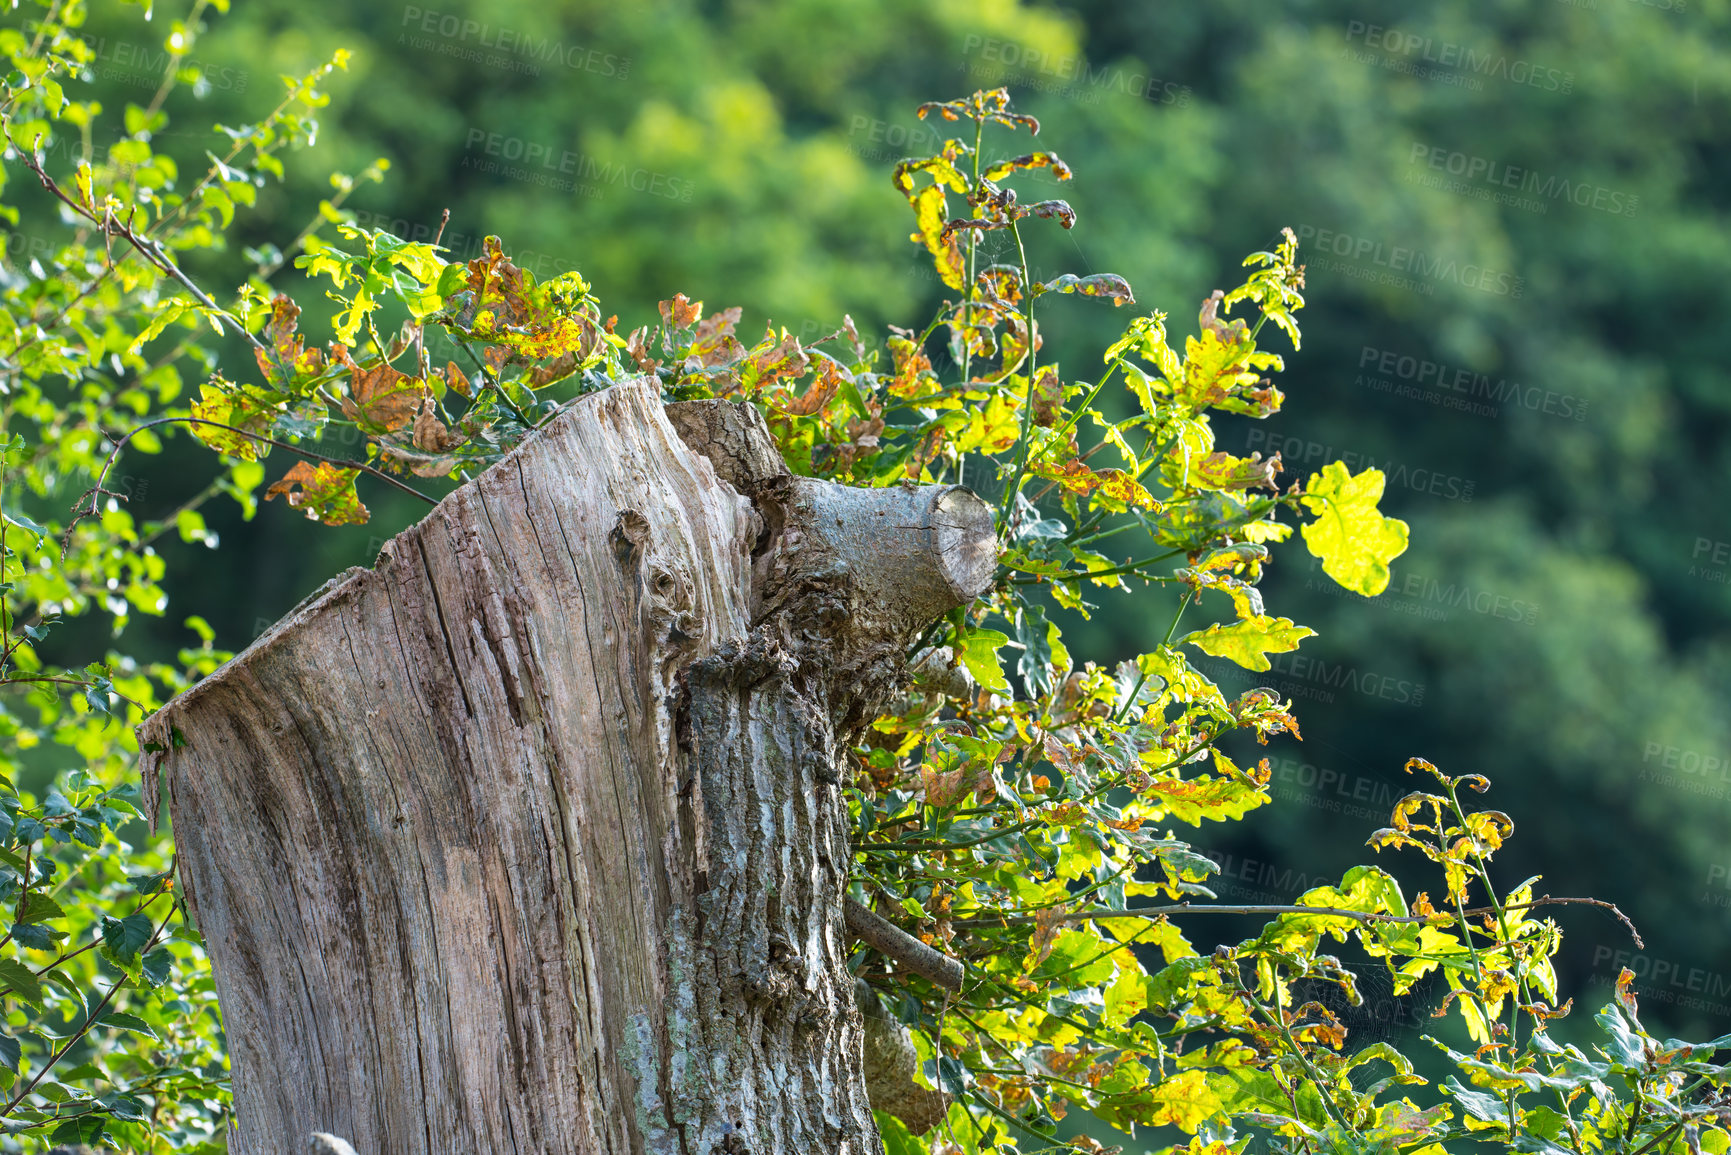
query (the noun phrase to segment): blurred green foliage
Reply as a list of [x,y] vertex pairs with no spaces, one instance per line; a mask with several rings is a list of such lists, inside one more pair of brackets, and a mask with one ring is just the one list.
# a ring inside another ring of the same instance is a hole
[[[1312,593],[1320,574],[1275,570],[1272,590],[1299,599],[1328,667],[1288,676],[1307,691],[1307,742],[1288,756],[1375,791],[1412,752],[1493,775],[1526,833],[1513,854],[1559,892],[1600,894],[1643,914],[1654,963],[1711,970],[1718,1009],[1672,1007],[1679,1026],[1731,1024],[1731,948],[1722,831],[1731,811],[1731,605],[1723,557],[1731,391],[1726,381],[1725,119],[1731,103],[1725,3],[1446,3],[1418,13],[1386,3],[1021,6],[999,4],[475,5],[458,15],[424,6],[249,3],[212,23],[196,54],[210,79],[203,112],[234,124],[263,110],[278,73],[302,71],[339,45],[353,48],[315,147],[236,221],[242,237],[282,243],[311,217],[327,171],[357,172],[384,155],[392,171],[351,200],[363,222],[429,240],[445,207],[455,255],[476,256],[482,234],[499,231],[537,274],[579,267],[628,329],[674,293],[744,303],[807,337],[829,332],[850,308],[864,333],[926,317],[943,292],[912,245],[889,174],[895,158],[930,151],[911,108],[933,92],[1003,81],[1089,178],[1070,194],[1086,229],[1030,239],[1035,269],[1121,272],[1148,301],[1198,300],[1285,222],[1298,226],[1312,300],[1311,344],[1288,380],[1304,416],[1258,447],[1255,426],[1222,429],[1222,448],[1405,466],[1385,505],[1414,528],[1384,607]],[[236,549],[216,565],[183,548],[171,590],[184,606],[211,605],[223,644],[242,644],[343,560],[369,560],[368,541],[414,512],[385,500],[375,525],[334,546],[279,513],[247,527],[212,512]],[[1238,851],[1289,867],[1311,843],[1351,851],[1367,821],[1330,812],[1293,774],[1300,805],[1277,808]],[[1614,977],[1587,946],[1625,947],[1612,925],[1585,923],[1563,965],[1573,979]],[[156,44],[157,27],[126,8],[92,14],[110,43]],[[1111,320],[1076,303],[1065,320],[1076,350],[1109,339]],[[1131,653],[1167,615],[1104,625]],[[1362,688],[1372,675],[1424,688],[1421,706]],[[149,507],[168,508],[188,482],[155,477]],[[141,90],[98,77],[96,93],[121,101]],[[1491,270],[1490,290],[1467,286],[1466,265]],[[527,50],[535,37],[565,48],[547,60]],[[1636,861],[1583,847],[1639,846]],[[1411,254],[1455,268],[1425,277]],[[197,157],[204,140],[162,143]]]
[[[900,156],[932,151],[911,111],[920,100],[1004,82],[1087,179],[1068,194],[1087,229],[1030,239],[1036,276],[1111,269],[1153,302],[1200,300],[1286,223],[1298,228],[1310,302],[1307,349],[1282,379],[1297,404],[1292,425],[1220,424],[1223,450],[1281,450],[1297,477],[1337,456],[1390,474],[1384,510],[1411,523],[1413,544],[1377,601],[1335,595],[1321,571],[1272,568],[1266,589],[1321,635],[1260,680],[1295,698],[1307,737],[1274,755],[1276,800],[1219,849],[1249,887],[1356,863],[1409,753],[1491,776],[1523,835],[1501,852],[1512,871],[1545,874],[1544,890],[1613,899],[1638,920],[1649,944],[1637,957],[1608,917],[1568,915],[1558,985],[1572,991],[1632,963],[1651,1018],[1691,1032],[1731,1029],[1731,853],[1722,834],[1731,811],[1731,524],[1722,502],[1731,457],[1727,306],[1731,6],[1720,0],[1446,0],[1426,7],[1328,2],[1025,6],[1001,3],[475,4],[465,10],[279,1],[200,11],[208,29],[185,62],[199,78],[165,95],[170,124],[153,143],[192,174],[227,143],[192,129],[260,120],[278,101],[278,74],[302,75],[345,47],[350,71],[332,77],[319,136],[237,212],[230,244],[185,255],[204,283],[234,286],[316,218],[332,171],[359,173],[386,157],[390,171],[347,198],[361,223],[429,241],[450,209],[444,241],[466,259],[492,231],[541,276],[579,267],[628,330],[674,294],[745,303],[807,338],[830,332],[850,309],[864,332],[924,321],[942,295],[888,176]],[[209,502],[156,541],[166,608],[142,595],[117,614],[98,597],[41,644],[44,660],[80,666],[107,646],[111,618],[126,652],[169,660],[194,639],[177,623],[203,611],[219,645],[237,649],[343,563],[368,562],[384,535],[420,515],[418,505],[379,491],[370,525],[332,532],[276,506],[249,521],[227,500]],[[148,105],[160,84],[173,9],[101,4],[89,17],[98,50],[82,99]],[[128,454],[122,470],[134,517],[161,520],[210,484],[195,455]],[[11,277],[65,232],[44,196],[19,184],[6,193],[25,213],[5,234]],[[1152,598],[1146,617],[1064,624],[1072,636],[1131,655],[1157,642],[1173,608]],[[1117,322],[1082,303],[1057,302],[1051,360],[1109,343]],[[288,267],[275,280],[310,305],[321,293]],[[70,751],[38,753],[35,773],[83,761]],[[30,499],[59,516],[77,485]],[[244,347],[216,339],[211,355],[240,364]]]

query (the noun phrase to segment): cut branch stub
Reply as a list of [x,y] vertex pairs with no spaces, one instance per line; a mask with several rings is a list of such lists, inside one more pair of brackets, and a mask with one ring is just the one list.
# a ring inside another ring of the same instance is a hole
[[766,522],[755,557],[751,613],[755,624],[783,617],[806,644],[809,657],[826,662],[835,694],[838,725],[847,730],[862,723],[906,677],[905,647],[921,629],[949,610],[969,603],[991,586],[996,566],[996,542],[992,509],[965,487],[905,484],[865,490],[789,473],[760,413],[748,403],[700,400],[667,406],[670,419],[688,445],[710,459],[719,474],[752,499]]
[[148,801],[165,779],[184,894],[210,951],[233,1062],[239,1153],[300,1150],[320,1131],[375,1155],[516,1149],[552,1152],[875,1151],[841,903],[850,854],[839,768],[848,734],[906,674],[901,655],[915,630],[977,592],[993,570],[990,510],[965,491],[935,487],[862,491],[787,475],[753,409],[662,407],[654,382],[630,382],[584,398],[384,548],[375,567],[341,576],[141,727]]

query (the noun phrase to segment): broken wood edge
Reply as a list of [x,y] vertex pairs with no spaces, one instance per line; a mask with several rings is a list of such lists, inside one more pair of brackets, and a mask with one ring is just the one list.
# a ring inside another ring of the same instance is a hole
[[945,954],[919,940],[852,899],[844,898],[844,909],[847,928],[858,939],[904,968],[927,979],[942,989],[958,993],[962,990],[966,967],[961,961]]
[[666,415],[659,380],[639,375],[573,399],[542,425],[535,428],[499,460],[440,499],[434,509],[386,541],[372,566],[351,566],[325,581],[224,663],[141,720],[134,728],[140,751],[141,799],[152,833],[160,829],[161,771],[176,745],[172,717],[236,669],[245,667],[259,653],[336,603],[362,593],[365,583],[376,578],[380,561],[401,535],[438,516],[455,498],[478,489],[483,476],[509,466],[530,451],[531,446],[573,420],[573,412],[621,390],[641,392],[646,408]]

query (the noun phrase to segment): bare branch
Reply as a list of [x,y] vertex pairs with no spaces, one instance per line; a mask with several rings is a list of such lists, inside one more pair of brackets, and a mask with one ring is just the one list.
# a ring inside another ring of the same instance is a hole
[[965,968],[961,962],[927,945],[853,900],[845,899],[844,906],[847,928],[855,937],[904,968],[927,979],[943,989],[955,992],[961,991]]
[[[1461,919],[1444,911],[1431,915],[1403,916],[1338,908],[1297,905],[1242,905],[1196,904],[1184,903],[1134,908],[1094,908],[1041,917],[1046,921],[1074,922],[1106,918],[1152,918],[1182,914],[1264,915],[1308,914],[1350,918],[1364,923],[1458,925]],[[1564,904],[1591,905],[1611,911],[1628,930],[1637,948],[1645,946],[1634,924],[1614,904],[1593,898],[1551,897],[1547,895],[1526,903],[1506,905],[1503,911]],[[963,919],[951,924],[958,928],[1032,925],[1041,920],[1033,915]],[[1493,906],[1463,909],[1462,916],[1499,914]]]

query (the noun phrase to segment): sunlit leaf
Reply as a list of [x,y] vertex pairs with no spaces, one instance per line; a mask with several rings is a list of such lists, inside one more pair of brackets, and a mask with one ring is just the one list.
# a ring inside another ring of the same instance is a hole
[[267,501],[279,495],[286,495],[289,505],[328,525],[361,524],[368,519],[368,510],[359,500],[354,484],[360,470],[351,468],[339,468],[324,462],[313,464],[302,460],[296,463],[283,477],[268,488],[266,494]]
[[1387,587],[1390,576],[1388,563],[1407,549],[1409,531],[1406,522],[1384,516],[1376,507],[1384,491],[1384,474],[1373,467],[1353,477],[1343,463],[1336,461],[1310,477],[1301,500],[1316,520],[1302,526],[1301,533],[1311,553],[1322,561],[1324,572],[1344,587],[1365,596],[1377,596]]
[[1243,619],[1227,625],[1215,624],[1185,636],[1182,640],[1213,656],[1228,658],[1244,668],[1263,672],[1271,668],[1266,653],[1291,651],[1297,649],[1301,639],[1315,635],[1315,631],[1307,627],[1295,625],[1291,620],[1283,617],[1258,616]]

